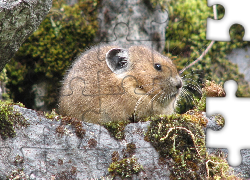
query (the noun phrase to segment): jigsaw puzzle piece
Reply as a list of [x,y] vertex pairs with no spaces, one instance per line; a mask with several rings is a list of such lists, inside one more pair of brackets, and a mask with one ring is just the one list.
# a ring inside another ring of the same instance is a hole
[[[160,28],[165,30],[165,26],[167,25],[168,19],[168,15],[167,10],[163,9],[163,10],[159,7],[153,8],[153,6],[149,3],[141,1],[122,1],[118,2],[102,1],[100,10],[99,11],[100,26],[101,32],[102,42],[110,42],[117,38],[113,30],[114,30],[117,25],[121,23],[127,24],[128,28],[130,32],[127,40],[138,41],[153,41],[154,33]],[[151,34],[153,36],[149,38],[147,34]],[[166,36],[162,32],[162,37]],[[109,34],[108,37],[105,35]],[[161,38],[164,39],[166,38]]]
[[250,149],[250,143],[248,143],[248,138],[250,137],[250,133],[249,129],[250,125],[250,121],[248,113],[249,111],[250,102],[249,98],[238,98],[234,95],[237,89],[237,83],[232,80],[225,82],[224,87],[226,93],[226,97],[207,97],[206,102],[206,109],[207,115],[211,115],[217,113],[221,114],[225,119],[225,125],[221,130],[217,131],[213,131],[209,129],[207,131],[207,140],[206,138],[207,147],[220,148],[228,148],[229,153],[228,157],[228,161],[231,166],[238,166],[241,164],[242,158],[240,154],[240,149]]
[[223,41],[230,41],[230,38],[229,31],[232,25],[237,24],[239,24],[243,26],[245,30],[245,34],[243,38],[243,41],[250,41],[250,24],[248,18],[250,15],[248,3],[248,1],[244,0],[235,1],[221,0],[207,0],[208,7],[209,6],[210,6],[218,4],[222,5],[225,9],[225,13],[224,17],[220,20],[216,20],[209,18],[207,20],[207,26],[206,39],[210,40]]
[[[165,29],[168,23],[168,13],[167,9],[163,9],[158,6],[150,11],[148,11],[148,8],[146,4],[141,5],[141,2],[138,2],[134,4],[129,4],[128,9],[130,11],[135,12],[133,13],[129,13],[128,26],[129,32],[128,37],[127,37],[129,41],[156,41],[160,42],[161,40],[165,45]],[[137,13],[139,8],[141,13],[141,14]],[[146,34],[150,34],[149,38],[144,32],[146,32]],[[143,21],[142,19],[143,16]]]
[[23,157],[23,164],[26,168],[27,172],[26,172],[30,177],[43,178],[47,176],[47,170],[48,170],[46,166],[46,158],[47,152],[45,149],[37,147],[22,147],[21,150]]
[[[122,22],[117,22],[117,14],[121,14],[124,12],[124,8],[121,7],[123,6],[127,7],[128,5],[128,1],[123,1],[117,2],[117,1],[113,3],[105,0],[106,1],[102,1],[98,9],[98,14],[97,19],[99,23],[99,27],[98,29],[97,36],[95,39],[95,43],[106,43],[110,42],[115,41],[117,37],[116,36],[113,32],[113,29],[114,31],[116,25]],[[113,24],[110,26],[111,22]]]

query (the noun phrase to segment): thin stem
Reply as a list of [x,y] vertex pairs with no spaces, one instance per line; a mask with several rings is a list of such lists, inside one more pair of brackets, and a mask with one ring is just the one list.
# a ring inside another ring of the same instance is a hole
[[[208,52],[211,48],[215,41],[213,40],[206,49],[201,55],[201,56],[187,66],[180,71],[179,70],[179,74],[181,74],[187,69],[194,65],[196,63],[200,61]],[[213,8],[214,15],[214,19],[217,20],[217,12],[216,5],[214,5]]]

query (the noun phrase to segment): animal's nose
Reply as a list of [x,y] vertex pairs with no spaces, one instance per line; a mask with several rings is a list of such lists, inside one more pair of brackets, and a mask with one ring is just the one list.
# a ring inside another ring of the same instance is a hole
[[179,89],[182,87],[182,80],[180,79],[178,79],[176,84],[176,88]]

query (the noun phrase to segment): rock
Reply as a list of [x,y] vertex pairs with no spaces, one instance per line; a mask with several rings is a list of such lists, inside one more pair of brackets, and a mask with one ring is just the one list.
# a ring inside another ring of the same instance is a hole
[[131,45],[146,45],[160,52],[164,51],[165,43],[165,32],[168,22],[168,11],[165,9],[163,9],[159,6],[153,7],[145,1],[135,0],[118,0],[103,0],[100,8],[98,17],[99,21],[99,41],[117,45],[121,46],[125,48]]
[[3,68],[14,55],[21,45],[25,40],[27,38],[36,30],[49,11],[52,5],[52,0],[0,0],[0,72]]
[[237,64],[239,68],[239,72],[245,75],[245,80],[248,81],[249,86],[250,84],[250,47],[245,47],[247,48],[243,48],[233,49],[232,51],[227,57],[231,62]]
[[[159,156],[157,151],[152,147],[150,143],[144,140],[144,135],[150,122],[136,123],[128,124],[125,129],[125,139],[119,141],[110,136],[110,133],[102,126],[94,124],[81,122],[83,128],[85,133],[82,139],[76,135],[75,128],[71,125],[66,125],[62,126],[61,121],[57,120],[48,119],[44,116],[33,110],[24,108],[18,106],[14,106],[25,118],[29,124],[26,128],[16,129],[16,137],[3,140],[0,137],[0,178],[4,179],[5,175],[9,175],[14,171],[22,168],[25,175],[32,179],[50,179],[57,178],[61,179],[65,178],[82,179],[99,178],[108,176],[108,168],[112,161],[112,155],[116,150],[121,158],[123,158],[123,152],[127,144],[133,142],[136,146],[136,150],[133,155],[144,169],[138,175],[134,175],[133,179],[139,179],[146,177],[149,179],[169,179],[170,172],[166,164],[158,164]],[[63,131],[64,134],[58,133]],[[71,124],[76,123],[72,121]]]
[[[143,169],[137,174],[132,174],[132,179],[170,179],[170,167],[165,163],[159,159],[159,154],[151,144],[143,139],[151,122],[130,123],[124,128],[125,136],[124,140],[118,140],[112,137],[105,127],[99,125],[82,122],[75,119],[67,120],[54,115],[54,119],[48,119],[40,112],[15,105],[14,108],[22,114],[29,124],[27,127],[15,128],[16,134],[14,138],[0,139],[0,179],[6,179],[7,175],[17,176],[29,179],[96,179],[104,177],[111,178],[108,169],[113,161],[115,153],[118,160],[130,157],[135,158],[137,162]],[[249,178],[249,150],[242,150],[243,162],[239,167],[233,167],[236,174],[241,173],[242,177]],[[208,148],[209,155],[221,150],[227,156],[227,149],[216,149]],[[137,148],[132,151],[132,156],[129,156],[130,153],[127,148],[131,142]],[[209,128],[217,127],[214,117],[207,120],[211,121]],[[82,136],[78,134],[81,132]],[[121,179],[117,177],[114,179]]]

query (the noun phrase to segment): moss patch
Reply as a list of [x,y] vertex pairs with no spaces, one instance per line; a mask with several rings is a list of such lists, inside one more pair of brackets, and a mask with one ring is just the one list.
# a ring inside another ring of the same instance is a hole
[[46,105],[50,109],[55,108],[56,106],[58,95],[58,90],[61,84],[61,81],[66,70],[79,54],[89,47],[93,45],[95,35],[97,31],[98,24],[97,15],[97,10],[99,2],[98,0],[78,0],[76,4],[72,5],[67,5],[67,0],[53,0],[52,8],[39,27],[21,46],[15,56],[6,66],[8,81],[6,85],[10,90],[10,97],[16,101],[24,102],[26,107],[32,108],[34,103],[35,92],[31,90],[34,84],[37,84],[41,82],[46,82],[46,91],[43,99]]
[[233,174],[231,169],[227,162],[225,157],[221,154],[214,154],[208,155],[206,149],[205,140],[205,136],[203,128],[206,126],[206,120],[203,116],[201,112],[202,111],[192,110],[182,115],[178,114],[167,116],[162,115],[153,117],[145,137],[145,140],[150,142],[159,153],[160,157],[160,161],[163,163],[167,163],[170,169],[171,173],[170,179],[185,179],[188,177],[191,179],[218,179],[222,178],[227,179],[240,179]]
[[112,122],[112,121],[102,124],[109,132],[111,135],[112,136],[118,140],[121,140],[125,138],[124,135],[124,130],[127,124],[131,123],[130,122],[129,120],[125,121],[120,121]]
[[132,158],[125,158],[119,161],[111,163],[109,168],[108,169],[109,172],[113,177],[118,176],[119,176],[124,179],[124,178],[128,178],[132,177],[133,174],[137,174],[143,169],[141,165],[138,163],[136,158],[134,157],[130,157]]
[[219,150],[213,154],[209,155],[207,159],[206,165],[208,170],[208,178],[209,180],[216,179],[224,179],[222,178],[229,180],[238,180],[242,178],[236,177],[237,176],[233,175],[233,171],[231,167],[229,165],[224,154],[224,153]]
[[[26,127],[28,126],[28,124],[23,116],[17,110],[13,108],[14,103],[10,102],[2,101],[0,99],[0,135],[2,139],[5,139],[9,137],[12,138],[16,136],[15,128]],[[15,105],[24,106],[20,103],[19,103]]]
[[138,163],[136,158],[134,156],[135,151],[136,147],[134,143],[128,143],[126,149],[123,149],[123,159],[119,160],[120,158],[119,153],[116,151],[115,150],[112,154],[112,161],[113,161],[110,165],[108,169],[109,173],[113,176],[111,177],[115,177],[117,176],[123,178],[121,179],[127,178],[131,178],[133,174],[137,174],[144,169],[143,168],[139,163]]
[[183,115],[175,114],[170,116],[157,116],[153,117],[148,130],[145,137],[145,140],[151,142],[151,143],[159,153],[160,159],[164,161],[164,160],[169,159],[166,161],[169,165],[171,173],[171,178],[176,179],[180,179],[185,177],[189,177],[192,179],[206,179],[206,171],[205,160],[206,154],[205,141],[205,137],[204,132],[199,124],[192,121],[197,117],[190,118],[191,115]]
[[127,120],[111,121],[101,124],[103,126],[108,130],[111,136],[118,140],[121,140],[125,138],[124,134],[124,130],[126,126],[130,123],[132,123],[145,122],[150,120],[150,117],[146,117],[134,118],[138,116],[133,114]]

